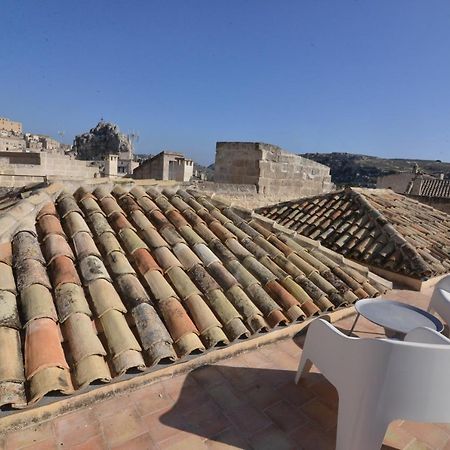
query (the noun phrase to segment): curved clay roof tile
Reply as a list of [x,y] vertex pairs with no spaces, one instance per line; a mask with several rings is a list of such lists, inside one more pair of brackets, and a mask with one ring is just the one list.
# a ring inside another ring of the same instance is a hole
[[73,243],[75,252],[80,260],[88,256],[93,256],[102,257],[90,233],[80,232],[75,235],[73,239]]
[[[49,267],[52,280],[53,287],[56,288],[60,285],[66,283],[72,283],[76,284],[81,285],[81,282],[73,262],[71,259],[65,256],[56,256],[53,260]],[[86,257],[83,261],[87,261]]]
[[[47,265],[51,264],[54,259],[59,256],[65,256],[73,260],[75,259],[72,250],[64,237],[60,235],[56,234],[52,234],[47,236],[45,240],[42,248],[45,258]],[[85,235],[92,239],[88,233],[79,233],[74,237],[76,238],[81,235]]]
[[56,216],[46,215],[41,217],[37,223],[36,227],[39,235],[44,237],[50,234],[59,234],[62,236],[66,236],[62,228],[61,224],[59,220]]
[[29,380],[37,373],[45,368],[56,367],[69,370],[69,368],[61,345],[58,327],[54,320],[46,318],[42,318],[31,321],[26,327],[25,340],[25,367],[26,379]]

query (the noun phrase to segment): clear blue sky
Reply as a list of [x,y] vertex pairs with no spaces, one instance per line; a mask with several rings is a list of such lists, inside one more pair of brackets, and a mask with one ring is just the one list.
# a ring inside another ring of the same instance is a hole
[[427,0],[333,1],[211,0],[156,1],[142,0],[2,0],[0,7],[0,114],[23,122],[27,131],[46,133],[55,136],[64,129],[66,142],[95,125],[100,118],[117,123],[123,132],[137,131],[140,135],[137,152],[153,153],[165,149],[183,151],[201,163],[213,163],[216,140],[253,140],[273,143],[295,152],[319,152],[344,151],[390,157],[421,158],[450,160],[450,0]]

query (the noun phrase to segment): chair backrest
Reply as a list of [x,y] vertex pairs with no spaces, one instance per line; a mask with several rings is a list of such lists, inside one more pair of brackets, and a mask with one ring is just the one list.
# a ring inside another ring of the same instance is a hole
[[450,274],[440,280],[436,285],[433,292],[430,302],[429,308],[439,314],[444,321],[450,326]]
[[405,341],[382,340],[383,344],[390,349],[384,379],[382,393],[378,402],[379,413],[384,415],[388,413],[390,420],[401,419],[425,422],[450,422],[450,340],[430,329],[423,328],[411,331],[406,337]]
[[313,361],[319,369],[339,391],[360,399],[361,407],[364,402],[370,407],[377,407],[377,414],[390,421],[398,419],[413,420],[423,422],[450,422],[450,340],[429,329],[417,329],[409,332],[404,341],[385,339],[356,338],[348,337],[324,320],[317,319],[309,326],[305,348],[309,345],[314,346],[314,354],[317,359]]

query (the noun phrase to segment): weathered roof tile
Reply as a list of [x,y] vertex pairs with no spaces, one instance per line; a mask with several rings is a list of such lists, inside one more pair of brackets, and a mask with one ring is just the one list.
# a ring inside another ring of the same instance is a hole
[[[148,194],[138,187],[127,192],[124,186],[111,190],[106,186],[96,187],[93,195],[88,187],[79,188],[74,198],[68,191],[60,196],[55,209],[47,194],[42,196],[37,226],[39,232],[36,240],[32,214],[13,221],[15,233],[13,256],[7,244],[0,247],[0,307],[0,340],[4,329],[13,330],[33,326],[40,321],[50,321],[52,347],[62,350],[57,322],[59,318],[64,339],[65,364],[58,365],[57,358],[35,355],[37,339],[26,345],[26,359],[39,367],[25,385],[23,380],[0,380],[0,404],[12,403],[14,407],[25,406],[25,391],[30,405],[55,389],[67,394],[73,392],[71,376],[78,389],[98,381],[105,382],[130,370],[141,370],[164,361],[170,362],[263,331],[354,302],[357,298],[378,295],[382,285],[367,278],[366,273],[351,268],[340,258],[333,259],[319,247],[304,244],[295,236],[287,236],[275,226],[270,230],[248,214],[193,192],[150,189]],[[321,216],[318,203],[314,205],[318,218],[314,224],[326,225],[331,221],[352,220],[344,233],[356,226],[352,239],[361,238],[353,246],[366,253],[372,245],[361,248],[362,239],[375,238],[381,245],[377,255],[389,241],[371,228],[363,217],[346,214]],[[414,239],[423,245],[423,237],[399,240],[389,227],[385,231],[410,254]],[[420,256],[434,266],[445,265],[439,260],[441,249]],[[16,288],[11,262],[16,273],[23,315],[18,317],[15,294]],[[291,220],[300,216],[296,211],[285,209],[285,215]],[[55,293],[56,314],[50,290],[52,286]],[[14,355],[16,364],[21,362],[22,355]],[[49,367],[41,364],[40,360],[50,362]],[[64,236],[61,221],[69,237]],[[0,351],[0,369],[4,360]]]

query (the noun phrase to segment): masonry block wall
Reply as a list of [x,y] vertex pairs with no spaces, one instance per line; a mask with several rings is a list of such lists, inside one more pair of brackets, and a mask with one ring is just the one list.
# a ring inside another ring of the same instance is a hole
[[258,193],[270,196],[281,196],[285,195],[290,198],[316,195],[331,191],[332,186],[329,167],[323,165],[294,154],[287,152],[276,146],[270,144],[250,142],[217,142],[216,147],[216,152],[214,182],[219,183],[250,184],[255,185]]
[[98,176],[98,167],[89,166],[89,161],[84,161],[72,159],[68,156],[43,152],[38,153],[16,152],[0,152],[0,185],[4,186],[8,186],[18,177],[30,177],[30,181],[34,181],[47,176],[56,176],[66,179],[70,178],[89,179]]

